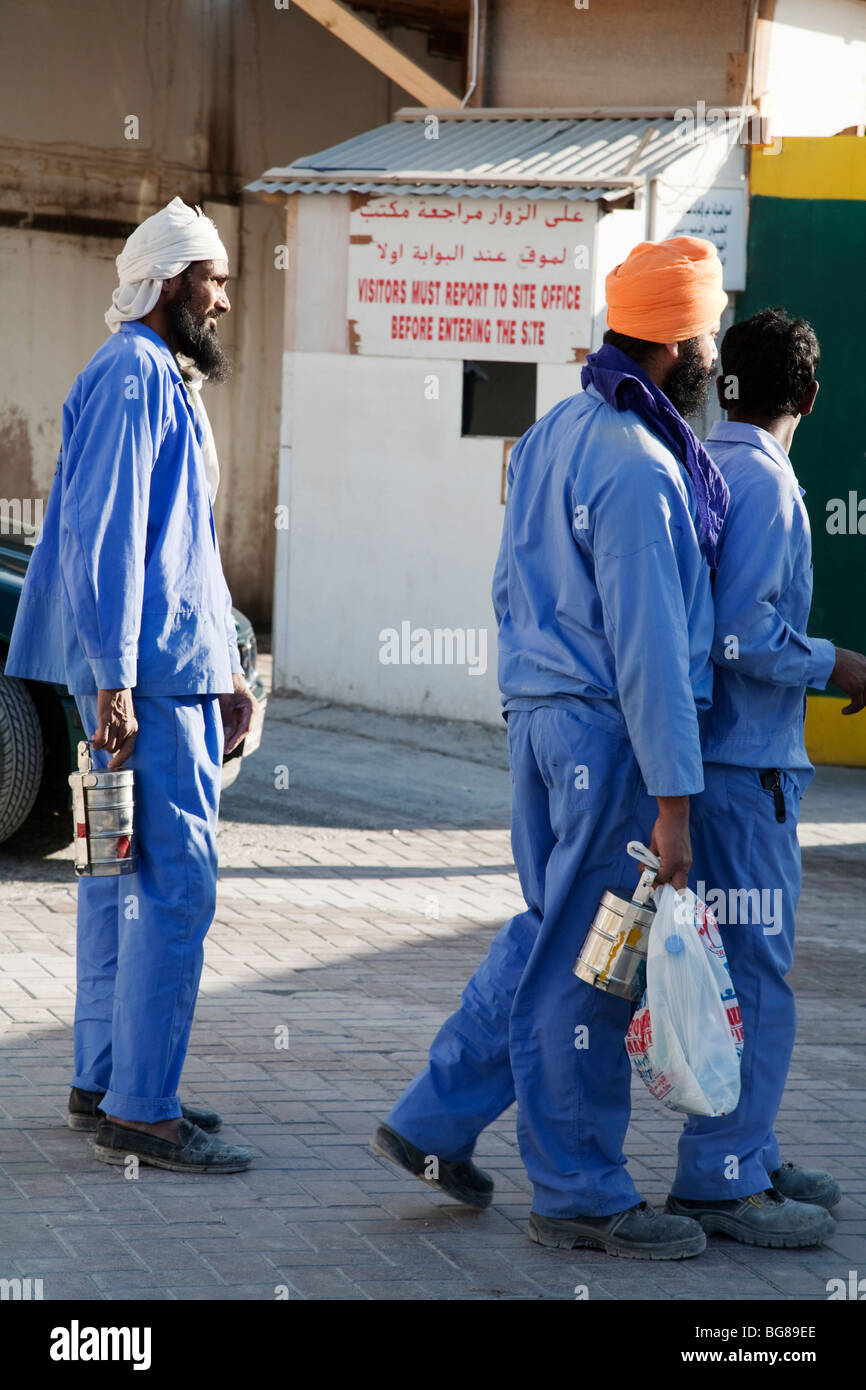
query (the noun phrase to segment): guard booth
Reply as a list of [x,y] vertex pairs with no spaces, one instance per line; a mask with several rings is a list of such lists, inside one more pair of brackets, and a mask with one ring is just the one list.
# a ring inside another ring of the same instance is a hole
[[741,110],[710,128],[667,112],[595,116],[571,113],[491,113],[477,108],[455,112],[403,111],[394,122],[262,176],[248,190],[285,204],[285,244],[274,248],[274,286],[284,305],[283,385],[273,643],[275,688],[399,714],[427,715],[500,724],[491,584],[502,528],[506,463],[513,442],[556,402],[580,389],[580,365],[604,334],[604,278],[638,241],[684,233],[711,238],[723,259],[731,304],[745,282],[746,182]]

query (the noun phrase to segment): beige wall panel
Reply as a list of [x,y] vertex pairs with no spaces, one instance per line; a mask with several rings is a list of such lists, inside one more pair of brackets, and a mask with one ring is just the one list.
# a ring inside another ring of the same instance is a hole
[[700,98],[709,104],[725,105],[727,53],[745,49],[747,0],[718,0],[712,4],[692,0],[588,0],[587,8],[577,8],[572,0],[494,0],[488,24],[492,31],[493,60],[488,71],[489,103],[496,106],[680,105],[693,107]]

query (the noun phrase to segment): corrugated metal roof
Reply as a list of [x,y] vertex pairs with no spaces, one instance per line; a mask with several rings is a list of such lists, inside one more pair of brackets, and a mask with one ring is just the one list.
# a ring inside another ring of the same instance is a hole
[[247,191],[321,193],[354,191],[384,194],[416,193],[461,196],[593,199],[622,196],[657,174],[692,146],[686,123],[670,118],[617,118],[449,120],[439,117],[437,139],[426,139],[424,120],[400,120],[369,131],[319,153],[303,157],[285,168],[271,168],[247,187]]

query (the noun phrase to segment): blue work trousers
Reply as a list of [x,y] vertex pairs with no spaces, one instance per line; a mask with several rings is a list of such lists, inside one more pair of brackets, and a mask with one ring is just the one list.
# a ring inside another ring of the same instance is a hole
[[797,835],[800,800],[812,772],[780,772],[785,821],[778,822],[773,792],[762,787],[759,770],[709,763],[705,765],[705,792],[692,798],[690,816],[693,863],[690,885],[707,901],[717,919],[742,1014],[744,1033],[740,1103],[730,1115],[718,1118],[689,1117],[678,1145],[678,1169],[671,1192],[684,1199],[726,1199],[750,1195],[771,1187],[770,1175],[781,1163],[774,1127],[786,1081],[796,1033],[797,1017],[793,993],[785,978],[793,960],[795,919],[801,884],[801,858]]
[[[78,889],[77,988],[74,1029],[74,1087],[106,1092],[100,1108],[122,1119],[151,1123],[180,1116],[179,1080],[186,1054],[203,961],[203,942],[215,911],[217,872],[216,837],[224,734],[217,695],[195,694],[186,696],[132,697],[139,727],[133,754],[124,765],[135,772],[135,827],[140,861],[134,874],[106,877],[81,876]],[[76,701],[88,739],[96,728],[97,697],[78,695]],[[94,767],[105,768],[110,756],[93,749]]]
[[463,993],[461,1007],[446,1021],[433,1042],[427,1066],[415,1077],[388,1117],[387,1124],[427,1153],[453,1162],[471,1156],[479,1133],[517,1099],[517,1131],[521,1154],[534,1188],[533,1210],[548,1217],[605,1216],[633,1205],[641,1199],[626,1169],[622,1148],[630,1115],[630,1066],[623,1042],[634,1006],[578,980],[572,968],[604,890],[625,885],[629,897],[640,872],[625,850],[629,839],[648,841],[657,805],[647,794],[628,742],[581,719],[568,708],[544,707],[508,714],[508,740],[513,784],[512,847],[527,908],[504,926]]

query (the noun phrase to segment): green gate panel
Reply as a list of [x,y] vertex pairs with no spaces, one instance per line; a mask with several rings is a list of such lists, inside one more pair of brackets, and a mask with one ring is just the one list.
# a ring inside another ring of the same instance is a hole
[[[790,451],[793,465],[803,488],[813,534],[814,592],[810,632],[844,646],[866,652],[866,605],[862,598],[866,584],[866,429],[862,418],[866,395],[866,203],[852,200],[813,200],[752,196],[750,207],[747,289],[739,298],[736,315],[738,321],[767,306],[781,306],[789,313],[810,320],[821,345],[820,389],[813,415],[800,422]],[[844,535],[828,531],[828,503],[834,498],[844,503]],[[856,508],[863,501],[862,519]],[[864,534],[856,530],[860,518]]]

